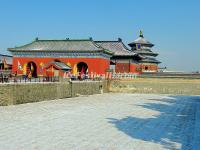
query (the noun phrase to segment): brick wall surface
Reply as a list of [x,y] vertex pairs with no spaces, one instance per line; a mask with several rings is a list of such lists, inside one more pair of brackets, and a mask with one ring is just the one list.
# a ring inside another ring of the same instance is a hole
[[64,98],[73,97],[81,95],[86,95],[99,94],[103,92],[103,91],[107,91],[106,82],[97,81],[93,82],[85,82],[81,81],[83,82],[69,82],[49,83],[36,83],[16,84],[1,84],[0,87],[0,106],[11,105],[21,104],[26,103],[37,102],[41,101],[59,99]]
[[103,83],[100,81],[87,81],[89,82],[75,81],[77,82],[72,82],[71,85],[71,90],[72,94],[71,96],[73,97],[81,95],[85,95],[100,94],[103,92]]

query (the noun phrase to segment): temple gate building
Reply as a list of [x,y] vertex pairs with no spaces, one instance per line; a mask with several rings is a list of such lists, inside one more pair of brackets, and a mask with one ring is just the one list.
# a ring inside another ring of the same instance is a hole
[[[33,77],[37,77],[38,75],[45,76],[49,68],[49,63],[57,62],[62,62],[59,65],[64,68],[69,68],[69,66],[74,73],[80,72],[84,72],[84,74],[89,73],[104,74],[106,69],[109,69],[110,65],[110,57],[112,57],[112,52],[97,45],[92,39],[80,40],[72,40],[68,39],[64,40],[41,40],[37,39],[31,43],[18,47],[8,49],[13,55],[13,72],[17,72],[17,74],[23,74],[25,75],[31,73]],[[54,64],[51,71],[54,72],[56,68]],[[57,68],[59,64],[57,63]]]
[[131,50],[127,48],[120,38],[115,41],[93,41],[93,39],[74,40],[68,38],[64,40],[40,40],[37,38],[32,42],[23,46],[12,48],[7,48],[13,55],[13,65],[12,72],[23,75],[27,75],[31,74],[32,77],[45,76],[51,75],[52,76],[63,76],[65,72],[70,72],[73,74],[83,73],[86,74],[92,74],[105,75],[108,70],[113,72],[120,73],[134,73],[139,74],[146,71],[157,71],[157,66],[160,62],[155,59],[158,54],[151,51],[152,44],[145,39],[141,33],[139,38],[132,43],[129,44]]

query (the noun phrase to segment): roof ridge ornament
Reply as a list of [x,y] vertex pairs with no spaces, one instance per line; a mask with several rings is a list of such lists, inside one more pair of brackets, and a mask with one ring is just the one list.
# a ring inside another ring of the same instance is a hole
[[142,30],[140,30],[140,36],[138,36],[144,38]]
[[122,42],[122,39],[120,38],[118,38],[118,42]]

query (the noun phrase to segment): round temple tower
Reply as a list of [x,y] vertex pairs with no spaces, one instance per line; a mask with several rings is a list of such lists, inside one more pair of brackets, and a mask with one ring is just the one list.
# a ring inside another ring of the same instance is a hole
[[156,60],[156,56],[158,56],[158,53],[155,53],[151,50],[154,45],[155,44],[153,44],[144,38],[142,31],[140,31],[140,34],[138,38],[134,41],[133,42],[128,44],[130,46],[132,51],[140,55],[142,58],[139,62],[141,66],[142,70],[142,72],[157,72],[158,70],[158,64],[161,63],[160,61]]

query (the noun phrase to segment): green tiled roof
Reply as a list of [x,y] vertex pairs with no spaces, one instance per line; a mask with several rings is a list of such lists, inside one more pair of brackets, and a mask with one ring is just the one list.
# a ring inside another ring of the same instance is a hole
[[105,49],[95,43],[92,39],[80,40],[72,40],[68,39],[64,40],[39,40],[37,39],[31,43],[27,44],[23,46],[12,48],[8,48],[9,51],[102,51]]

